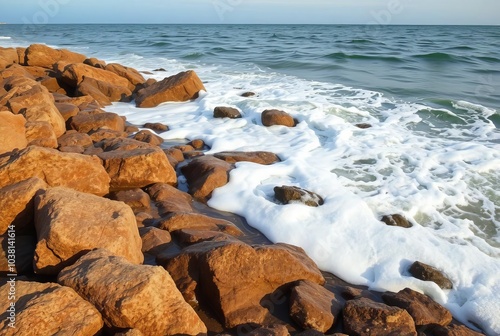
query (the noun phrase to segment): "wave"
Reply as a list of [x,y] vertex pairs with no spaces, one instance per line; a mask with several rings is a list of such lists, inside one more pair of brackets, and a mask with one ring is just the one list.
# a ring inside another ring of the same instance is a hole
[[8,36],[0,36],[0,40],[8,40],[12,38]]
[[149,46],[156,47],[162,47],[171,45],[173,43],[167,42],[157,42],[153,43]]
[[500,59],[495,57],[489,56],[481,56],[476,58],[479,59],[479,60],[491,63],[500,63]]
[[205,54],[201,52],[193,52],[182,56],[183,59],[192,60],[200,59],[201,58],[205,56]]
[[335,52],[337,53],[333,53],[323,56],[325,58],[341,60],[353,59],[356,60],[378,60],[390,62],[404,62],[404,60],[400,58],[393,56],[372,56],[368,55],[352,54],[347,54],[343,52]]
[[433,52],[435,53],[431,53],[414,55],[411,57],[422,59],[433,61],[452,61],[456,59],[456,56],[452,55],[448,53],[438,52]]

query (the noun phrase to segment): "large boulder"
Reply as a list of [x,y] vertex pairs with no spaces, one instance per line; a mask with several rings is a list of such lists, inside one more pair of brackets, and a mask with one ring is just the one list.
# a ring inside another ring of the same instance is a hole
[[111,63],[105,66],[105,70],[112,72],[118,75],[127,79],[130,83],[129,88],[134,91],[135,86],[145,83],[146,81],[142,75],[135,69],[128,67],[115,63]]
[[395,306],[406,310],[411,315],[417,326],[421,326],[435,324],[446,326],[452,321],[452,315],[447,309],[437,303],[427,296],[407,288],[397,293],[387,293],[383,295],[383,299],[388,305]]
[[135,214],[136,213],[143,212],[147,212],[151,210],[151,200],[149,195],[140,188],[134,188],[136,189],[123,190],[110,193],[107,197],[113,200],[119,201],[124,203],[131,207]]
[[261,119],[263,125],[266,126],[283,125],[281,126],[294,127],[295,125],[295,121],[291,115],[286,112],[279,110],[274,109],[270,110],[266,110],[262,112]]
[[137,107],[154,107],[164,102],[186,101],[197,98],[199,91],[206,90],[202,82],[194,71],[190,70],[165,78],[165,79],[139,91],[135,100]]
[[82,63],[76,64],[70,64],[65,66],[63,71],[61,75],[64,82],[73,87],[75,87],[83,81],[84,77],[92,78],[100,81],[109,83],[117,86],[124,87],[128,87],[129,83],[127,79],[120,76],[112,72],[106,70],[93,67]]
[[[94,306],[80,297],[73,289],[53,283],[42,283],[22,281],[16,281],[15,284],[8,283],[0,287],[0,296],[5,299],[0,301],[0,334],[7,336],[65,335],[86,336],[98,334],[104,324],[101,315]],[[14,287],[15,295],[12,301],[6,300]]]
[[126,204],[60,187],[50,188],[36,197],[35,223],[38,239],[34,261],[35,271],[40,274],[57,274],[60,270],[76,261],[81,255],[94,248],[105,248],[117,255],[122,256],[133,263],[138,264],[143,263],[142,245],[133,211]]
[[81,133],[87,133],[103,128],[123,132],[125,127],[125,121],[118,115],[114,113],[109,112],[99,113],[94,114],[81,112],[75,116],[70,119],[70,125],[71,129],[75,130]]
[[53,65],[58,62],[62,61],[70,63],[79,63],[83,62],[87,58],[84,55],[69,51],[64,49],[58,50],[49,47],[45,45],[37,44],[31,44],[25,51],[25,55],[24,64],[31,66],[37,66],[49,69],[52,69]]
[[[6,277],[10,274],[25,275],[32,275],[33,271],[33,260],[36,243],[36,237],[32,235],[20,235],[14,227],[15,236],[14,240],[7,234],[3,235],[0,235],[0,276]],[[15,261],[12,257],[12,249],[9,250],[13,241],[15,242]]]
[[215,189],[223,186],[227,184],[229,180],[229,171],[235,167],[233,165],[224,161],[211,156],[202,156],[194,159],[188,164],[180,169],[188,181],[189,189],[189,193],[198,200],[205,202],[210,198],[212,193]]
[[102,105],[110,105],[110,102],[127,102],[131,100],[132,93],[129,88],[117,85],[100,80],[89,77],[84,76],[82,81],[78,85],[74,94],[78,96],[83,96],[87,95],[91,96]]
[[184,301],[182,296],[168,272],[159,267],[132,264],[125,259],[114,255],[105,249],[98,249],[88,253],[77,261],[74,265],[62,270],[58,277],[58,282],[75,290],[83,297],[96,306],[101,313],[107,326],[114,328],[134,328],[146,335],[196,335],[207,332],[206,327],[190,305]]
[[11,64],[18,63],[18,59],[17,52],[15,48],[8,48],[0,47],[0,58],[4,60],[9,64]]
[[309,281],[299,281],[297,285],[292,289],[290,299],[290,316],[304,329],[313,329],[324,333],[331,328],[336,321],[341,312],[344,302],[342,298],[329,291],[324,287]]
[[[268,246],[251,247],[245,243],[233,241],[205,242],[186,247],[181,254],[165,262],[165,266],[176,282],[184,297],[191,301],[202,301],[211,307],[228,329],[246,323],[262,323],[268,314],[268,310],[261,305],[261,300],[282,286],[298,280],[308,280],[322,285],[325,281],[319,270],[312,260],[307,257],[302,249],[284,244]],[[199,283],[202,297],[196,297],[196,291]]]
[[109,192],[109,186],[110,178],[103,167],[99,158],[84,155],[68,153],[63,153],[53,149],[31,146],[20,151],[11,153],[0,157],[0,188],[15,183],[25,180],[32,177],[38,177],[45,181],[50,187],[63,186],[77,190],[102,196]]
[[58,144],[56,135],[52,126],[49,122],[45,121],[31,121],[26,123],[26,137],[28,141],[28,146],[37,146],[51,148],[57,148]]
[[4,111],[0,113],[0,154],[6,153],[11,151],[15,149],[22,149],[26,147],[28,143],[26,137],[25,133],[25,129],[26,119],[21,115],[15,115],[10,112]]
[[4,234],[8,231],[8,227],[11,225],[15,226],[16,234],[19,235],[25,232],[34,232],[34,196],[40,191],[47,189],[47,184],[41,179],[37,177],[34,177],[23,181],[9,185],[0,189],[0,209],[2,209],[2,214],[0,217],[0,235]]
[[388,306],[382,303],[378,303],[366,298],[360,298],[347,302],[343,310],[343,319],[345,332],[352,336],[387,335],[410,336],[417,336],[417,334],[414,321],[406,310],[396,307]]
[[202,229],[210,231],[220,231],[232,235],[239,236],[244,234],[231,222],[222,219],[211,217],[197,213],[174,212],[160,222],[160,228],[171,232],[183,229]]
[[251,162],[264,165],[268,165],[276,163],[281,161],[279,157],[274,153],[262,151],[250,152],[227,151],[223,152],[215,153],[214,156],[219,159],[223,160],[229,163],[244,162]]

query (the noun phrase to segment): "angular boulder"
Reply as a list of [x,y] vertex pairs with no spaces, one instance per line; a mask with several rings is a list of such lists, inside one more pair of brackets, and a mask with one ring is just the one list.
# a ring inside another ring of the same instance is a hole
[[28,146],[37,146],[51,148],[57,148],[58,144],[56,135],[52,126],[49,122],[43,121],[36,121],[34,122],[27,122],[25,126],[26,128],[26,137],[28,141]]
[[122,77],[127,79],[130,83],[129,87],[132,91],[137,85],[145,83],[146,81],[142,75],[135,69],[128,67],[115,63],[111,63],[105,66],[105,70],[112,72]]
[[110,178],[103,167],[99,158],[84,155],[69,153],[63,153],[53,149],[31,146],[13,154],[0,157],[0,187],[2,187],[25,180],[32,177],[38,177],[45,181],[51,187],[62,186],[85,192],[102,196],[109,192],[109,186]]
[[103,249],[98,249],[90,252],[78,260],[74,265],[62,270],[58,277],[59,283],[72,288],[88,301],[95,305],[102,314],[106,325],[112,328],[131,328],[136,329],[146,335],[196,335],[207,332],[207,328],[192,308],[184,301],[182,296],[168,272],[159,267],[132,264],[124,258],[116,256]]
[[323,198],[317,194],[294,186],[278,186],[274,188],[274,190],[276,199],[283,204],[300,203],[313,207],[317,207],[324,204]]
[[108,112],[93,114],[80,112],[75,116],[71,118],[70,123],[71,129],[75,130],[81,133],[89,133],[90,131],[97,130],[101,128],[106,128],[112,130],[123,132],[125,125],[125,121],[118,115],[114,113]]
[[122,256],[133,263],[138,264],[143,263],[143,255],[141,251],[141,241],[133,212],[130,207],[121,202],[118,202],[60,187],[50,188],[36,197],[35,226],[37,231],[38,243],[35,251],[34,266],[37,274],[56,274],[63,268],[75,262],[82,255],[93,248],[106,248],[117,256]]
[[182,229],[202,229],[210,231],[220,231],[232,235],[239,236],[244,234],[232,223],[226,220],[207,216],[202,214],[194,213],[187,213],[179,212],[170,214],[168,217],[160,221],[160,228],[171,232]]
[[199,91],[206,90],[202,82],[194,71],[190,70],[165,78],[165,79],[139,91],[136,98],[136,106],[144,108],[147,107],[154,107],[165,102],[179,102],[186,101],[197,98]]
[[107,197],[113,200],[119,201],[124,203],[131,207],[131,208],[135,213],[142,212],[147,212],[151,210],[151,200],[149,195],[141,189],[135,188],[136,189],[125,190],[109,193],[111,194]]
[[154,227],[146,227],[142,228],[138,228],[140,233],[142,241],[142,251],[149,254],[156,255],[164,249],[165,249],[167,245],[172,241],[171,236],[169,232],[164,230],[159,229]]
[[[94,306],[80,297],[73,289],[53,283],[42,283],[22,281],[15,281],[15,301],[5,299],[0,302],[0,334],[6,336],[23,335],[27,336],[48,335],[66,335],[85,336],[98,334],[104,324],[101,315]],[[9,326],[10,313],[8,310],[10,302],[15,304],[15,329]],[[0,295],[6,299],[12,284],[8,283],[0,288]]]
[[463,325],[453,325],[445,326],[435,325],[430,327],[428,331],[432,333],[431,336],[484,336],[484,334],[472,330]]
[[286,112],[280,110],[272,109],[270,110],[266,110],[262,112],[261,119],[263,125],[269,127],[269,126],[280,125],[290,127],[295,127],[295,122],[292,116]]
[[89,77],[84,76],[82,81],[78,85],[76,88],[75,95],[79,96],[83,96],[88,95],[93,97],[97,101],[103,105],[108,105],[112,102],[130,102],[132,93],[128,87],[120,86],[100,80]]
[[58,143],[59,147],[80,146],[84,147],[85,148],[90,146],[94,143],[93,142],[91,138],[88,134],[82,133],[80,133],[74,130],[70,130],[65,133],[65,134],[58,138]]
[[158,136],[150,131],[146,130],[144,130],[136,133],[132,138],[136,140],[150,144],[154,146],[158,146],[162,144],[164,141],[164,139]]
[[31,66],[37,66],[49,69],[52,69],[53,65],[58,62],[62,61],[70,63],[79,63],[83,62],[87,58],[84,55],[69,51],[64,49],[58,50],[49,47],[45,45],[39,44],[31,44],[25,51],[25,55],[24,64]]
[[229,163],[244,162],[251,162],[264,165],[268,165],[276,163],[281,161],[279,157],[274,153],[262,151],[250,152],[226,151],[228,152],[223,152],[215,153],[214,157],[225,161]]
[[158,133],[160,133],[165,132],[169,130],[168,126],[161,123],[147,123],[142,127],[147,128],[153,130]]
[[453,285],[451,281],[439,270],[431,266],[418,261],[415,261],[409,269],[409,273],[414,277],[421,280],[426,281],[431,281],[437,284],[440,288],[445,289],[452,289]]
[[0,111],[0,154],[6,153],[11,151],[15,149],[22,149],[26,147],[28,143],[26,137],[25,133],[25,129],[26,119],[21,115],[14,115],[13,113],[6,111]]
[[78,84],[82,82],[85,77],[90,78],[111,84],[121,87],[128,87],[129,83],[127,79],[120,76],[112,72],[102,69],[94,67],[81,63],[76,63],[74,64],[70,64],[65,66],[61,75],[62,79],[66,84],[76,88]]

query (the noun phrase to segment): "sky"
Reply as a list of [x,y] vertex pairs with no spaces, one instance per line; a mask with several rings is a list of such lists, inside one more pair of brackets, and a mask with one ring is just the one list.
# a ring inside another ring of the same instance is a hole
[[500,0],[310,0],[306,1],[290,0],[186,0],[179,1],[159,0],[21,0],[0,0],[0,22],[33,24],[82,23],[162,23],[166,24],[191,23],[226,24],[244,23],[273,24],[295,23],[300,24],[467,24],[500,25]]

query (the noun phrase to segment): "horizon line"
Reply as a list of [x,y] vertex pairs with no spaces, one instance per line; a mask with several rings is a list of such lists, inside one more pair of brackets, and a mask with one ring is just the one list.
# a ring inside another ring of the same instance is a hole
[[87,23],[79,22],[43,23],[18,23],[0,22],[0,25],[36,25],[40,26],[51,25],[123,25],[312,25],[335,26],[407,26],[500,26],[500,23],[494,24],[458,24],[454,23],[442,24],[416,23],[381,24],[377,23],[143,23],[145,22],[139,23],[109,23],[101,22],[93,23],[85,22]]

